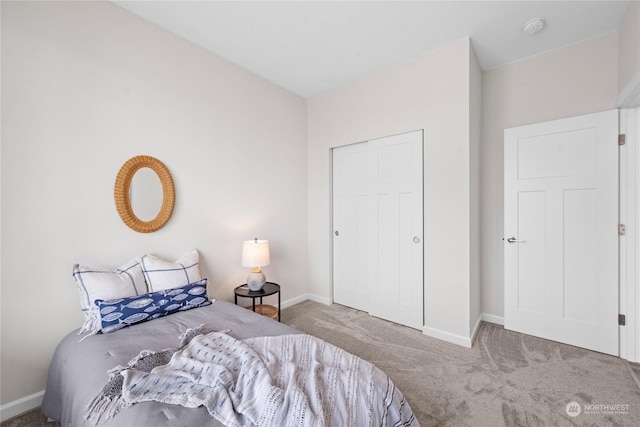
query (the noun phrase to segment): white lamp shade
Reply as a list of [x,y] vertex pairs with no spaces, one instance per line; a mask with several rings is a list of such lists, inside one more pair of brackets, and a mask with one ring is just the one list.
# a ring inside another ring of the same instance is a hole
[[269,242],[266,240],[256,240],[244,241],[243,245],[242,260],[242,265],[246,267],[260,267],[270,265]]

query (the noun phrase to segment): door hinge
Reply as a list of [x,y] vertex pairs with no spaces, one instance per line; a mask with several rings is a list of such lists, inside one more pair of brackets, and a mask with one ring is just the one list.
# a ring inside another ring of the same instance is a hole
[[618,232],[619,236],[624,236],[626,232],[626,228],[624,224],[619,224],[618,228]]
[[619,134],[618,141],[618,143],[620,146],[625,145],[626,141],[626,135],[624,134]]
[[626,316],[623,314],[619,314],[618,319],[618,324],[622,326],[625,326],[626,324]]

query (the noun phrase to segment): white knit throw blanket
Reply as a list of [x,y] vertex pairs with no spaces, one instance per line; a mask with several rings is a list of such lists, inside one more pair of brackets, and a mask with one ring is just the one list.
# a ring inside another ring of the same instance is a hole
[[197,336],[185,347],[175,352],[169,363],[156,367],[149,373],[131,369],[120,371],[124,378],[122,390],[123,407],[148,400],[194,407],[205,406],[209,414],[227,426],[392,426],[396,425],[419,426],[408,404],[389,378],[375,366],[341,349],[309,335],[302,334],[253,338],[239,341],[222,332],[214,332]]

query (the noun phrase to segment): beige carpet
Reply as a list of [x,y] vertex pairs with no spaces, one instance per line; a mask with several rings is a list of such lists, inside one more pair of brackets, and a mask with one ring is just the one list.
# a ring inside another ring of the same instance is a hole
[[[363,312],[336,305],[329,306],[307,301],[283,311],[284,321],[300,330],[320,337],[374,363],[389,375],[406,396],[422,426],[640,426],[640,385],[632,373],[631,365],[639,372],[638,366],[618,358],[505,330],[500,325],[482,324],[473,348],[468,349],[425,336],[419,331],[374,318]],[[566,410],[570,402],[579,403],[582,413],[575,417],[568,416]],[[627,412],[625,406],[604,408],[600,405],[629,405]]]
[[[282,311],[282,321],[302,331],[322,338],[372,362],[388,374],[406,396],[422,426],[472,426],[476,427],[517,426],[640,426],[640,365],[628,363],[621,359],[505,330],[499,326],[483,323],[473,348],[468,349],[424,336],[422,332],[371,317],[365,313],[338,305],[326,306],[308,300]],[[47,423],[37,409],[2,423],[2,427],[39,426],[58,427],[57,423]],[[576,402],[581,413],[574,417],[568,416],[566,408],[572,402]]]

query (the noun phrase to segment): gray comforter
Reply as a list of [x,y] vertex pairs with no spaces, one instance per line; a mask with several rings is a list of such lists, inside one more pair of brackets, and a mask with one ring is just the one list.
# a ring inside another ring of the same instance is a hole
[[[177,347],[180,342],[178,337],[188,329],[204,324],[212,330],[229,330],[229,335],[239,339],[260,336],[272,336],[299,333],[297,330],[224,301],[215,301],[212,305],[174,314],[130,327],[108,334],[91,336],[79,342],[80,338],[75,331],[66,336],[59,344],[50,365],[47,386],[41,410],[45,416],[60,421],[63,426],[87,426],[91,424],[85,418],[87,405],[102,389],[109,379],[107,372],[119,365],[125,365],[143,350],[155,351]],[[101,426],[138,427],[184,426],[213,427],[222,425],[210,416],[204,407],[192,409],[176,405],[153,402],[144,402],[133,406]]]
[[[223,301],[216,301],[211,305],[177,313],[106,334],[90,336],[82,340],[75,332],[65,337],[58,346],[51,364],[42,409],[44,416],[61,421],[63,426],[90,426],[87,416],[103,420],[101,409],[112,405],[100,397],[109,379],[109,371],[123,368],[122,402],[130,402],[100,426],[140,427],[183,426],[205,427],[222,425],[213,415],[227,424],[239,426],[259,424],[267,426],[295,425],[314,426],[368,425],[373,426],[395,425],[418,426],[408,404],[386,375],[369,363],[321,340],[305,335],[288,326]],[[122,366],[153,352],[180,347],[180,336],[190,329],[202,326],[199,330],[226,331],[198,336],[172,355],[169,363],[164,362],[148,374]],[[213,373],[218,367],[236,380],[229,382],[233,387],[216,387],[225,378],[201,374],[211,368]],[[145,391],[138,397],[133,390],[141,383]],[[173,391],[180,392],[189,399],[176,399]],[[190,382],[184,379],[194,377],[193,372],[201,373]],[[97,395],[100,404],[96,407],[93,400]],[[130,375],[133,379],[131,384],[126,382]],[[191,391],[202,389],[200,394]]]

